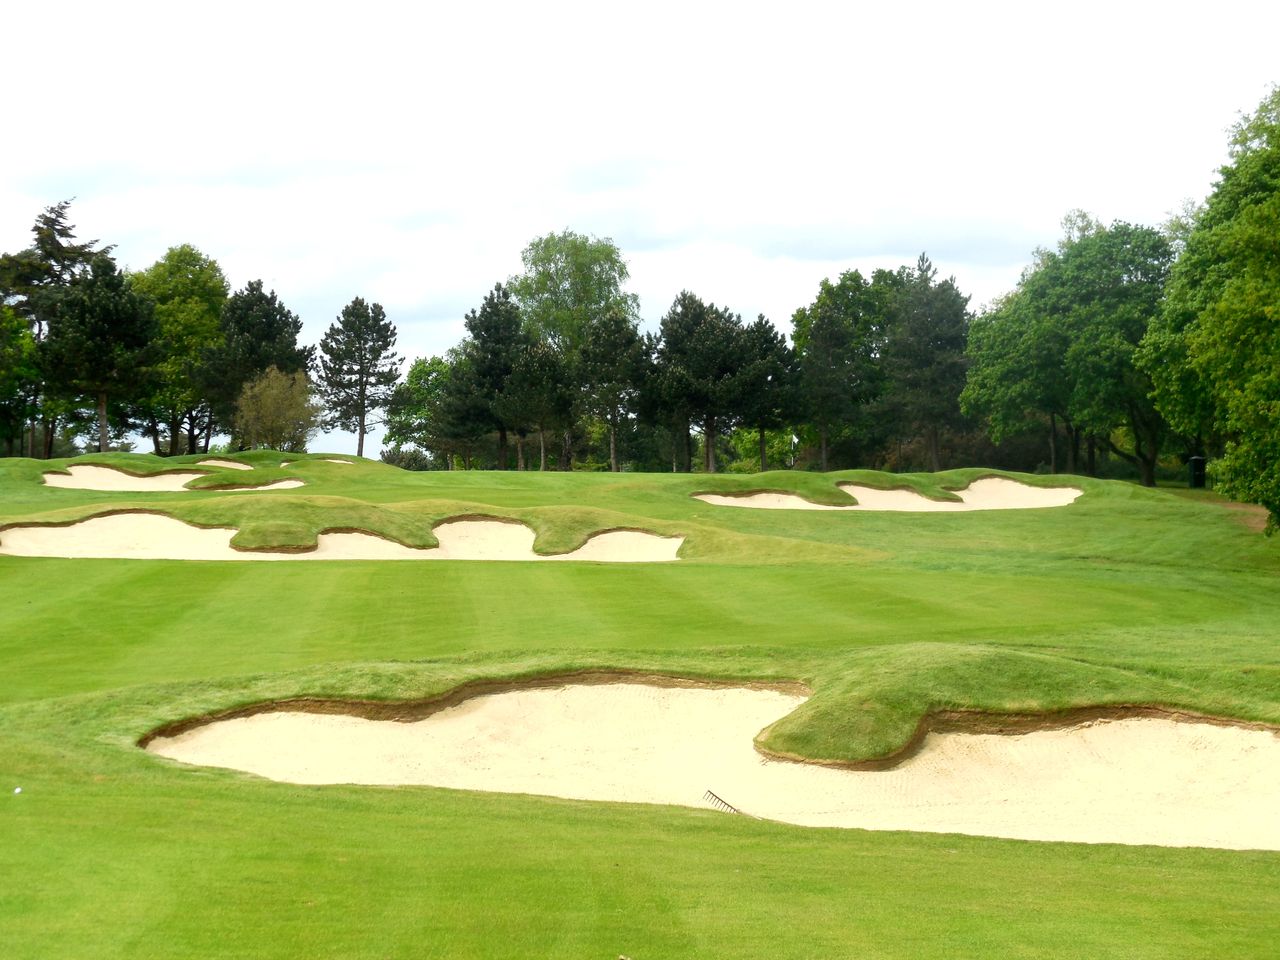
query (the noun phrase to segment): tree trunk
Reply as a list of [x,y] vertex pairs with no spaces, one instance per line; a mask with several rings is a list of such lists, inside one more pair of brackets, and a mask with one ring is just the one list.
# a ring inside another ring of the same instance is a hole
[[1154,475],[1155,463],[1155,457],[1140,456],[1138,461],[1142,486],[1148,487],[1155,487],[1156,483]]
[[765,427],[762,424],[759,428],[759,447],[760,473],[767,472],[767,451]]
[[546,471],[547,467],[547,455],[545,429],[539,428],[540,462],[539,471]]
[[1057,449],[1056,442],[1057,436],[1056,415],[1050,412],[1050,432],[1049,437],[1050,457],[1051,461],[1050,466],[1050,472],[1055,475],[1058,471],[1057,466]]
[[686,420],[682,426],[684,454],[683,461],[683,471],[687,473],[692,473],[692,467],[693,447],[691,430],[689,424]]
[[704,468],[707,473],[712,474],[716,472],[715,446],[715,417],[709,415],[704,422]]
[[153,444],[153,451],[155,456],[162,456],[161,444],[159,433],[159,424],[155,417],[149,417],[143,433],[150,439]]
[[498,431],[498,470],[507,471],[509,463],[508,446],[508,440],[507,431],[505,426],[499,426]]
[[567,428],[563,431],[562,438],[562,446],[558,464],[558,468],[563,471],[570,471],[572,468],[572,428]]
[[616,436],[617,432],[616,423],[611,419],[609,428],[610,450],[610,462],[611,472],[620,472],[620,465],[618,460]]
[[43,459],[49,459],[52,457],[56,425],[58,419],[55,415],[43,420],[44,433],[43,438]]
[[825,473],[828,469],[827,429],[825,425],[819,426],[820,454],[820,470]]
[[357,457],[363,457],[363,450],[366,433],[366,425],[363,416],[358,423],[358,432]]
[[99,453],[103,453],[107,452],[108,442],[108,430],[106,406],[107,402],[107,393],[104,391],[99,391],[98,396],[97,410],[99,433]]
[[931,471],[935,473],[941,471],[940,452],[940,444],[939,431],[936,426],[930,426],[925,429],[926,448],[929,458]]
[[1096,465],[1096,437],[1091,433],[1087,438],[1086,448],[1087,454],[1087,472],[1089,476],[1096,476],[1097,472]]
[[526,464],[524,448],[524,439],[520,433],[517,433],[515,438],[517,454],[517,470],[521,472],[526,471]]

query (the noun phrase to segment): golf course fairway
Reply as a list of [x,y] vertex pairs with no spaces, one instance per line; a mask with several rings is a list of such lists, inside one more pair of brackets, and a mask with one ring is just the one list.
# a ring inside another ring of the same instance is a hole
[[[1257,512],[1206,493],[1062,476],[1013,475],[976,469],[910,476],[857,471],[748,475],[408,472],[372,461],[258,451],[220,458],[100,454],[69,461],[0,460],[0,937],[5,958],[256,957],[1125,958],[1272,957],[1280,940],[1280,852],[1113,837],[1106,842],[1006,839],[955,832],[808,826],[726,811],[713,801],[592,799],[442,786],[302,783],[169,759],[145,749],[154,738],[219,718],[266,716],[281,709],[406,721],[503,692],[653,680],[684,689],[797,691],[745,735],[763,763],[905,771],[927,736],[978,735],[1009,743],[1036,732],[1102,728],[1121,715],[1275,738],[1280,705],[1280,539],[1263,537]],[[335,560],[319,563],[8,555],[6,532],[156,514],[219,535],[241,555],[313,553],[332,534],[363,534],[403,549],[429,551],[447,543],[448,523],[483,518],[529,532],[532,556],[570,555],[604,532],[627,532],[678,545],[677,563]],[[1080,494],[1056,507],[946,511],[738,509],[697,499],[761,494],[838,507],[856,502],[841,484],[962,503],[960,492],[989,477]],[[139,477],[187,471],[181,489],[77,489],[44,482],[78,464]],[[693,715],[673,726],[693,739],[711,730]],[[1185,777],[1220,776],[1207,760]],[[1148,827],[1169,815],[1154,799]]]

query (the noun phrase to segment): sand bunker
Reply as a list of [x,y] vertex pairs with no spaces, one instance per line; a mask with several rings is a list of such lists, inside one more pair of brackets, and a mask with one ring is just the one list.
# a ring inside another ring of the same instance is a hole
[[198,465],[205,465],[238,470],[251,470],[255,468],[251,465],[229,460],[213,458],[198,461]]
[[23,556],[190,560],[525,560],[576,560],[606,562],[674,562],[683,537],[663,537],[635,531],[607,531],[591,537],[581,548],[565,555],[544,556],[533,553],[534,531],[520,523],[473,519],[444,522],[433,529],[441,545],[431,549],[415,549],[364,532],[320,533],[316,550],[299,553],[234,550],[229,543],[235,531],[228,528],[200,528],[161,514],[134,512],[101,516],[65,526],[16,526],[0,531],[0,554]]
[[853,771],[764,759],[751,745],[756,732],[793,710],[804,698],[763,690],[678,688],[622,683],[530,689],[476,697],[412,723],[282,711],[213,722],[146,745],[155,754],[189,763],[232,768],[291,783],[409,784],[599,800],[707,806],[707,790],[748,814],[802,825],[958,833],[1023,839],[1280,850],[1280,738],[1271,732],[1152,718],[1099,721],[1076,727],[1014,735],[930,733],[921,751],[889,771]]
[[189,471],[171,472],[147,476],[135,476],[116,469],[103,466],[80,464],[68,467],[70,475],[58,473],[43,473],[43,481],[48,486],[83,490],[145,492],[158,491],[177,491],[186,490],[185,483],[197,477],[208,476],[206,471]]
[[835,506],[815,503],[795,495],[767,492],[738,496],[698,494],[695,498],[711,504],[764,509],[846,510],[920,512],[958,512],[982,510],[1042,508],[1064,506],[1073,502],[1082,494],[1081,490],[1071,487],[1043,488],[1001,478],[986,478],[975,481],[966,488],[956,492],[961,502],[931,500],[912,490],[899,489],[885,490],[849,483],[838,484],[840,489],[850,494],[859,502],[855,505]]
[[[46,485],[64,488],[100,491],[156,492],[191,491],[185,484],[194,478],[208,476],[208,472],[170,472],[146,476],[135,476],[113,468],[83,464],[69,466],[70,476],[56,473],[44,473],[43,478]],[[297,479],[285,479],[258,486],[242,485],[215,488],[217,492],[240,491],[260,491],[297,488],[305,485],[304,481]],[[231,465],[229,461],[202,461],[223,466]],[[237,463],[236,469],[254,469]]]

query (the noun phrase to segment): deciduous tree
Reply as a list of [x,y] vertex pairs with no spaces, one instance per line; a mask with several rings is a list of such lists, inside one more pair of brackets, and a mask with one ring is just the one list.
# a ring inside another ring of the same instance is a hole
[[305,452],[308,440],[320,429],[322,407],[313,399],[312,385],[304,371],[285,373],[273,366],[244,385],[238,398],[233,423],[237,438],[246,448],[265,448],[298,453]]
[[814,427],[818,435],[821,470],[827,471],[829,443],[834,433],[855,423],[866,406],[880,394],[881,375],[878,359],[884,342],[883,306],[869,284],[857,270],[844,272],[834,284],[825,278],[813,303],[796,311],[792,318],[793,334],[806,421]]
[[[154,364],[147,393],[137,412],[153,442],[156,454],[174,455],[180,452],[180,441],[185,427],[187,453],[198,453],[197,441],[213,427],[208,400],[196,376],[203,356],[218,343],[220,332],[219,319],[229,293],[229,285],[219,265],[189,244],[171,247],[160,260],[147,269],[129,277],[134,289],[155,302],[158,358]],[[161,447],[162,431],[167,449]]]
[[1158,407],[1183,432],[1199,435],[1215,434],[1223,446],[1215,467],[1221,488],[1228,495],[1264,505],[1270,513],[1269,530],[1280,523],[1280,154],[1280,86],[1232,129],[1230,158],[1186,238],[1185,250],[1173,269],[1163,313],[1143,344],[1142,365],[1153,377]]

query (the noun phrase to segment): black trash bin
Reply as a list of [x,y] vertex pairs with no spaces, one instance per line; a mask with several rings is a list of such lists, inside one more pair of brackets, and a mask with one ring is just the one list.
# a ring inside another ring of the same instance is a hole
[[1205,487],[1206,483],[1206,477],[1205,470],[1206,458],[1201,456],[1193,456],[1188,458],[1189,476],[1189,487],[1195,489],[1201,489]]

